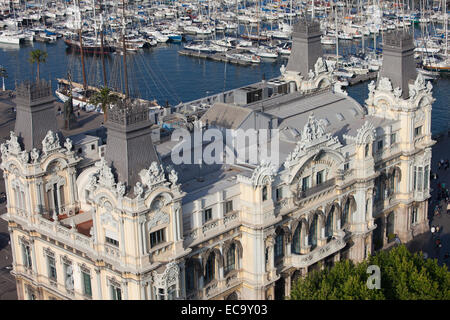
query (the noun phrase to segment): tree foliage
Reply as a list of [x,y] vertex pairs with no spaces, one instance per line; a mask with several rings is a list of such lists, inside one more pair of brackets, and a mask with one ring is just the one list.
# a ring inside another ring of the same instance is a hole
[[30,52],[30,56],[28,60],[31,64],[37,63],[37,79],[39,82],[40,74],[40,63],[45,63],[48,56],[47,52],[39,49],[37,49]]
[[[291,292],[291,299],[296,300],[374,300],[378,299],[401,300],[421,300],[450,299],[450,274],[446,266],[439,266],[436,259],[424,259],[421,253],[411,253],[403,244],[388,251],[381,251],[360,263],[355,264],[348,260],[338,262],[331,268],[309,273],[305,278],[300,278],[294,286]],[[368,289],[367,280],[371,274],[366,272],[369,265],[378,265],[381,272],[381,289]]]
[[96,105],[100,104],[103,112],[104,114],[104,121],[105,123],[107,119],[107,115],[108,107],[111,103],[117,102],[119,98],[118,96],[112,93],[111,89],[107,87],[103,87],[97,92],[89,99],[89,103]]

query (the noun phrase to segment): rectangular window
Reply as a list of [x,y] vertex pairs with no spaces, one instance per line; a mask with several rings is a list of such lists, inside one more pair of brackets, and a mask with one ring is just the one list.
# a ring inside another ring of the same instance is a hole
[[366,144],[365,147],[365,157],[368,157],[369,155],[369,148],[370,148],[369,144]]
[[422,167],[418,167],[418,191],[422,191],[423,189],[422,190],[423,182],[423,169]]
[[157,300],[165,300],[165,293],[164,289],[160,288],[158,288],[157,291]]
[[322,171],[317,172],[316,177],[316,184],[318,185],[323,183],[324,177],[324,170],[320,170]]
[[413,207],[411,213],[411,223],[413,224],[417,223],[418,213],[418,209],[417,207]]
[[309,175],[308,177],[304,177],[302,180],[302,191],[305,191],[309,189]]
[[57,279],[56,265],[54,257],[48,256],[47,255],[48,269],[48,275],[50,279],[55,280]]
[[111,296],[112,300],[122,300],[121,297],[121,291],[120,287],[113,285],[111,285]]
[[160,229],[150,234],[150,239],[151,247],[153,247],[161,243],[165,242],[165,229]]
[[228,200],[225,204],[225,213],[229,213],[229,212],[233,211],[233,202],[231,199],[229,202]]
[[383,149],[383,140],[379,140],[377,143],[377,151],[379,151]]
[[414,170],[413,185],[413,189],[416,190],[417,190],[417,168],[418,167],[414,166]]
[[429,166],[427,166],[429,165],[425,166],[424,175],[424,190],[428,190],[429,186],[430,173],[429,172]]
[[277,188],[276,191],[276,200],[279,201],[281,200],[283,196],[282,193],[282,188]]
[[344,166],[344,170],[346,170],[344,171],[349,170],[349,163],[345,163]]
[[90,275],[91,274],[86,271],[82,271],[81,273],[82,275],[83,287],[83,291],[84,295],[91,297],[92,297],[91,279]]
[[420,136],[422,133],[422,126],[418,126],[420,127],[416,127],[414,130],[414,137]]
[[203,213],[204,223],[205,223],[210,220],[212,219],[212,208],[207,208],[209,209],[205,209]]
[[29,245],[23,244],[22,243],[23,258],[23,262],[25,267],[29,269],[33,268],[32,267],[31,250]]
[[268,191],[267,190],[267,186],[263,186],[262,193],[262,201],[266,201],[267,199],[267,195]]
[[91,146],[91,150],[95,150],[95,144],[92,144]]
[[72,265],[68,263],[64,263],[63,266],[64,273],[64,277],[66,289],[71,290],[73,290],[74,286],[73,274]]
[[391,139],[391,145],[395,143],[396,143],[396,133],[391,133],[391,137],[390,135]]
[[105,239],[107,244],[108,243],[118,247],[119,245],[119,241],[116,240],[108,237],[106,235]]

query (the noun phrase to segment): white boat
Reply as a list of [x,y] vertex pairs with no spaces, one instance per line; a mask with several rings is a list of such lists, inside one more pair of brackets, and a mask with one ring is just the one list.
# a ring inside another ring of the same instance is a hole
[[325,35],[323,36],[321,36],[321,44],[328,45],[336,45],[336,38],[335,36]]
[[228,58],[246,62],[255,63],[260,63],[261,61],[261,60],[258,56],[254,55],[247,54],[241,53],[227,53],[226,56]]
[[3,33],[1,34],[0,35],[0,43],[11,44],[16,44],[16,45],[20,44],[21,40],[18,36],[11,35]]
[[258,56],[262,58],[267,58],[274,59],[278,57],[278,52],[274,50],[268,48],[262,47],[258,47],[260,48],[255,48],[249,49],[249,51]]

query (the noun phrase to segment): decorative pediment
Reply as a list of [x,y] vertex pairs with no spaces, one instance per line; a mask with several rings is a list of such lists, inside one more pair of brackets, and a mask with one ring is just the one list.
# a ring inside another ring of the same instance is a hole
[[109,211],[104,213],[100,216],[101,225],[109,225],[115,229],[118,229],[118,223],[116,219],[114,219],[114,218],[110,212]]
[[115,179],[111,169],[108,165],[105,159],[102,157],[100,161],[95,164],[98,169],[99,167],[98,174],[98,184],[105,187],[110,188],[114,187],[115,185]]
[[22,149],[19,142],[18,143],[18,138],[13,131],[10,131],[10,139],[8,140],[4,143],[0,145],[0,150],[2,154],[2,160],[5,160],[8,156],[10,154],[19,155],[22,153]]
[[285,162],[285,167],[289,167],[295,164],[301,157],[314,151],[318,151],[324,147],[332,149],[338,149],[341,145],[337,137],[325,132],[325,124],[323,119],[316,119],[312,112],[302,131],[300,140],[298,141],[296,146],[294,150],[289,154]]
[[[158,163],[155,161],[150,165],[149,169],[144,169],[139,173],[142,183],[151,189],[154,186],[165,182],[166,181],[163,167],[160,164],[158,167]],[[171,177],[175,181],[179,179],[177,175],[175,180],[175,175]]]
[[393,89],[392,84],[390,79],[386,77],[382,77],[379,82],[377,88],[378,90],[387,91],[391,92]]
[[178,265],[174,262],[171,262],[166,265],[164,272],[160,274],[155,271],[152,272],[153,282],[154,286],[157,288],[166,289],[173,285],[177,285],[178,283],[180,273],[180,269]]
[[153,228],[159,224],[164,224],[169,223],[169,215],[166,213],[162,211],[158,211],[153,215],[151,216],[148,222],[148,224],[147,226],[149,231]]
[[49,130],[46,135],[42,142],[43,150],[44,154],[45,152],[46,154],[59,149],[61,148],[59,139],[58,135],[51,130]]
[[316,62],[314,66],[315,74],[317,77],[320,74],[328,71],[327,66],[324,59],[321,57],[319,57]]
[[253,171],[251,179],[252,185],[255,187],[259,186],[264,185],[273,181],[273,178],[276,173],[276,167],[273,165],[268,161],[263,160],[260,165],[256,167]]
[[[376,131],[373,124],[370,121],[366,120],[362,127],[357,130],[357,135],[355,139],[354,139],[358,145],[365,144],[370,141],[372,143],[375,139],[376,135]],[[346,138],[350,138],[349,136],[345,136]]]
[[428,94],[432,94],[431,93],[433,86],[430,81],[426,83],[421,73],[418,73],[417,77],[414,83],[413,84],[409,84],[410,100],[414,100],[420,93],[424,92]]

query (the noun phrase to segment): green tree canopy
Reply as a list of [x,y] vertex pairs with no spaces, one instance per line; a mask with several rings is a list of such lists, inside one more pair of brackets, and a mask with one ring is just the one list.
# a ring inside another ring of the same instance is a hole
[[111,103],[117,102],[119,98],[118,96],[112,93],[111,89],[106,86],[102,88],[97,92],[89,99],[89,103],[96,105],[101,104],[101,107],[104,114],[104,121],[106,124],[108,107]]
[[37,63],[37,79],[39,82],[40,74],[40,63],[45,63],[48,56],[47,52],[39,49],[37,49],[30,52],[30,56],[28,60],[31,64]]
[[[319,271],[312,272],[304,278],[300,278],[293,287],[291,294],[291,300],[373,300],[378,299],[401,300],[410,300],[419,299],[423,300],[444,299],[450,299],[450,274],[446,266],[439,266],[436,259],[424,259],[422,253],[411,253],[403,244],[388,251],[381,251],[362,262],[355,264],[348,260],[337,262],[332,268]],[[371,274],[366,272],[369,265],[375,265],[379,267],[381,272],[381,289],[368,289],[367,280]]]

